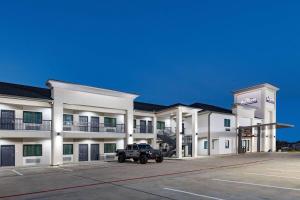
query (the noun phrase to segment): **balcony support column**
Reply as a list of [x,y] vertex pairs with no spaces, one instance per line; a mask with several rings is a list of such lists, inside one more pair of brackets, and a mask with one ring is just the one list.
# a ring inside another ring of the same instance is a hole
[[52,109],[52,124],[51,143],[51,165],[59,165],[63,164],[63,134],[62,136],[63,130],[63,103],[58,101],[54,101]]
[[133,144],[133,119],[134,121],[133,114],[133,110],[127,110],[126,115],[126,144]]
[[192,157],[196,158],[198,155],[198,150],[197,152],[198,146],[198,132],[197,134],[198,130],[198,110],[193,110],[192,113]]
[[153,133],[153,137],[152,144],[153,148],[158,148],[157,145],[157,118],[155,115],[153,118],[153,124],[152,122],[153,126],[152,129]]
[[176,157],[178,158],[182,158],[182,133],[181,135],[182,131],[182,111],[181,107],[179,107],[177,108],[176,117]]

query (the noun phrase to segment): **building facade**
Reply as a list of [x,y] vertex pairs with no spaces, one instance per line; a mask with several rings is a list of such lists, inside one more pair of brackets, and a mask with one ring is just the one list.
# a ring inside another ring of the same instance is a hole
[[[263,84],[234,92],[234,105],[232,110],[206,104],[196,103],[190,105],[176,104],[168,106],[145,103],[135,101],[139,95],[53,80],[48,80],[45,88],[41,88],[0,82],[0,166],[53,165],[60,165],[66,163],[114,159],[116,149],[122,149],[126,144],[139,143],[150,143],[153,147],[162,149],[165,156],[182,158],[183,157],[195,157],[205,155],[236,154],[242,148],[244,152],[271,151],[276,151],[276,129],[272,126],[265,126],[258,131],[253,125],[276,123],[276,96],[277,88],[269,84]],[[239,131],[239,127],[245,127],[243,132]]]

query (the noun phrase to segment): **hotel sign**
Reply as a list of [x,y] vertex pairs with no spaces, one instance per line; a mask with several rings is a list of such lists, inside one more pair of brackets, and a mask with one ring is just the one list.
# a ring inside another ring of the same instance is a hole
[[246,105],[258,103],[258,102],[257,98],[246,98],[242,100],[241,103],[242,105]]
[[266,102],[273,104],[275,104],[275,100],[269,96],[266,97]]

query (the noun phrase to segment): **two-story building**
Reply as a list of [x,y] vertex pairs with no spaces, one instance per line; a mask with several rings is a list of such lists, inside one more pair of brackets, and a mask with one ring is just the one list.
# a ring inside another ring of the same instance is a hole
[[243,151],[251,152],[264,151],[275,151],[276,147],[276,120],[276,87],[266,84],[240,90],[234,93],[234,105],[233,110],[211,105],[199,103],[189,104],[160,105],[135,101],[138,95],[134,94],[99,88],[54,80],[50,80],[46,82],[47,88],[43,88],[7,83],[0,83],[0,166],[51,165],[60,165],[64,163],[114,159],[116,149],[124,148],[125,144],[140,143],[148,143],[162,150],[165,156],[173,157],[194,157],[205,155],[234,154]]

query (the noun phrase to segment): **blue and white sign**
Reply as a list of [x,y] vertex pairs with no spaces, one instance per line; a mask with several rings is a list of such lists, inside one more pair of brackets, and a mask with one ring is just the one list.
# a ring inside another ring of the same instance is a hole
[[275,100],[269,96],[266,97],[266,102],[273,104],[275,104]]
[[247,105],[254,104],[258,102],[257,98],[246,98],[242,100],[241,103],[243,105]]

